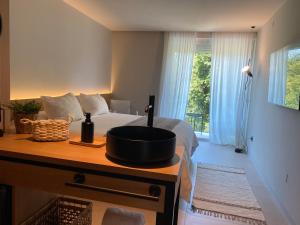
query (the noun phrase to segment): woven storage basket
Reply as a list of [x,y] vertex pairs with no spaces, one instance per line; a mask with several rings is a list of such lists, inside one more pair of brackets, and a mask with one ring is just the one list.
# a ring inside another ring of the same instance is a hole
[[31,120],[36,120],[37,118],[37,114],[19,114],[15,113],[13,114],[14,122],[17,135],[18,134],[28,134],[32,133],[32,126],[29,124],[23,124],[19,121],[23,118]]
[[32,216],[22,223],[21,225],[92,225],[92,203],[90,202],[67,198],[58,198],[52,201],[51,201]]
[[24,124],[31,124],[32,126],[32,136],[34,140],[39,141],[63,141],[69,139],[69,126],[70,122],[65,120],[37,120],[21,119],[20,122]]

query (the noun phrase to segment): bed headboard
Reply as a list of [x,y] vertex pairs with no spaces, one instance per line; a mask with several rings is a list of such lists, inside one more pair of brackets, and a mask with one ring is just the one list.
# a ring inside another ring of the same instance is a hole
[[[33,98],[31,99],[25,99],[15,100],[11,100],[11,102],[13,102],[26,103],[26,102],[34,100],[35,101],[39,103],[42,103],[40,98]],[[110,101],[112,97],[112,94],[110,93],[106,93],[108,94],[101,94],[101,95],[106,101],[108,105],[109,107],[110,105]],[[43,110],[43,109],[44,108],[40,109]]]

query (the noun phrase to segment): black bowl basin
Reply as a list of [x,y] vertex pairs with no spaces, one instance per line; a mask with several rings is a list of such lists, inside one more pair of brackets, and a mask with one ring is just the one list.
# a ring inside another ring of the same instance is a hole
[[148,127],[136,126],[122,126],[113,128],[107,132],[106,154],[111,158],[115,160],[130,164],[155,164],[161,162],[170,160],[174,156],[175,152],[176,142],[176,135],[172,132],[164,129]]

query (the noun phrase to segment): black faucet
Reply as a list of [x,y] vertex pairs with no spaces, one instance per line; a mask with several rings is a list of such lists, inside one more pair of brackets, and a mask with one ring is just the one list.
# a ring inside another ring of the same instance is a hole
[[147,125],[149,127],[153,127],[153,124],[154,110],[155,96],[154,95],[150,95],[149,98],[149,105],[146,106],[145,111],[147,114],[148,112],[148,116]]

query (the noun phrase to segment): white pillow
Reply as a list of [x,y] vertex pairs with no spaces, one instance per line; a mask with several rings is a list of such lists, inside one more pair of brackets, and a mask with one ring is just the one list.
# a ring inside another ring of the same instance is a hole
[[45,111],[39,111],[37,117],[38,120],[47,120],[48,119],[47,114]]
[[104,98],[99,94],[89,95],[83,94],[81,93],[78,97],[80,104],[82,108],[85,113],[91,113],[91,115],[98,115],[110,112],[107,104]]
[[57,97],[41,96],[43,106],[48,118],[51,119],[67,119],[71,118],[73,122],[74,121],[80,120],[84,118],[84,116],[80,105],[77,99],[72,93],[65,94],[67,95]]
[[114,112],[126,114],[130,114],[130,101],[126,100],[111,100],[111,111]]

